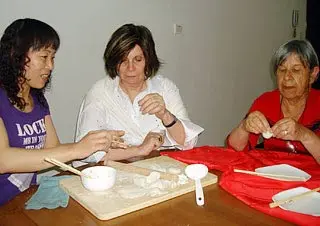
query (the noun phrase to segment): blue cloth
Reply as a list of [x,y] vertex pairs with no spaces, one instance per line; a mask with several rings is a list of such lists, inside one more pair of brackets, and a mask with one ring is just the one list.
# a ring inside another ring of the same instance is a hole
[[62,189],[60,188],[59,181],[62,179],[70,177],[71,176],[61,176],[53,177],[43,176],[40,181],[38,189],[34,195],[26,202],[26,204],[25,208],[28,209],[42,209],[40,208],[54,209],[61,206],[62,207],[66,207],[68,204],[69,199],[69,195]]

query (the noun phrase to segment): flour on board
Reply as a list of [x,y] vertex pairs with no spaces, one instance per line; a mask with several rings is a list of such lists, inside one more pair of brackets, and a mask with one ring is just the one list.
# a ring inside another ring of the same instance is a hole
[[148,176],[144,176],[136,174],[130,174],[126,173],[118,176],[118,181],[126,182],[125,185],[120,186],[117,190],[118,193],[122,198],[131,199],[139,198],[145,196],[155,197],[160,195],[167,194],[170,190],[175,188],[183,184],[188,183],[188,178],[184,174],[180,174],[181,170],[173,166],[167,166],[157,164],[147,165],[152,170],[177,174],[179,178],[178,182],[171,181],[165,180],[160,179],[160,174],[157,172],[153,172]]

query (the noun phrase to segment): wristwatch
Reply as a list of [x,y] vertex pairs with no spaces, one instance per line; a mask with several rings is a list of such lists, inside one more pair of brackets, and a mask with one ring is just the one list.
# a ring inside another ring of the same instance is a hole
[[172,122],[170,124],[166,125],[163,123],[164,127],[169,128],[176,124],[176,123],[178,120],[176,116],[172,114],[173,118],[174,118]]

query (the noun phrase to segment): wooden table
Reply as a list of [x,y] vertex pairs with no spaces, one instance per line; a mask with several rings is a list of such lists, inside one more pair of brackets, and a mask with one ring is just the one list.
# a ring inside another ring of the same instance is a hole
[[[101,221],[96,218],[79,204],[71,198],[70,199],[67,208],[60,208],[52,210],[45,209],[37,210],[24,210],[24,203],[33,195],[37,188],[35,185],[21,194],[4,206],[0,207],[0,225],[3,226],[54,226],[59,225],[63,226],[84,225],[82,226],[113,225],[122,226],[126,225],[151,226],[176,226],[235,225],[244,225],[248,226],[253,225],[275,225],[279,226],[284,225],[294,225],[283,220],[267,215],[252,208],[246,205],[222,189],[217,183],[204,188],[204,192],[206,200],[205,206],[201,207],[197,206],[195,202],[194,192],[189,193],[167,201],[135,212],[107,221]],[[210,172],[220,176],[221,172],[213,170]]]

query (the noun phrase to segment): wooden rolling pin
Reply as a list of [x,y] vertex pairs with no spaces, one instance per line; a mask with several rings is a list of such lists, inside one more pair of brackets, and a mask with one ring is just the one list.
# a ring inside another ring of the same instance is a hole
[[178,175],[174,174],[167,173],[155,170],[149,169],[131,165],[110,160],[108,160],[107,165],[114,168],[119,170],[128,172],[132,173],[141,174],[139,175],[149,176],[151,172],[158,172],[160,175],[160,179],[168,180],[177,182],[179,179]]

